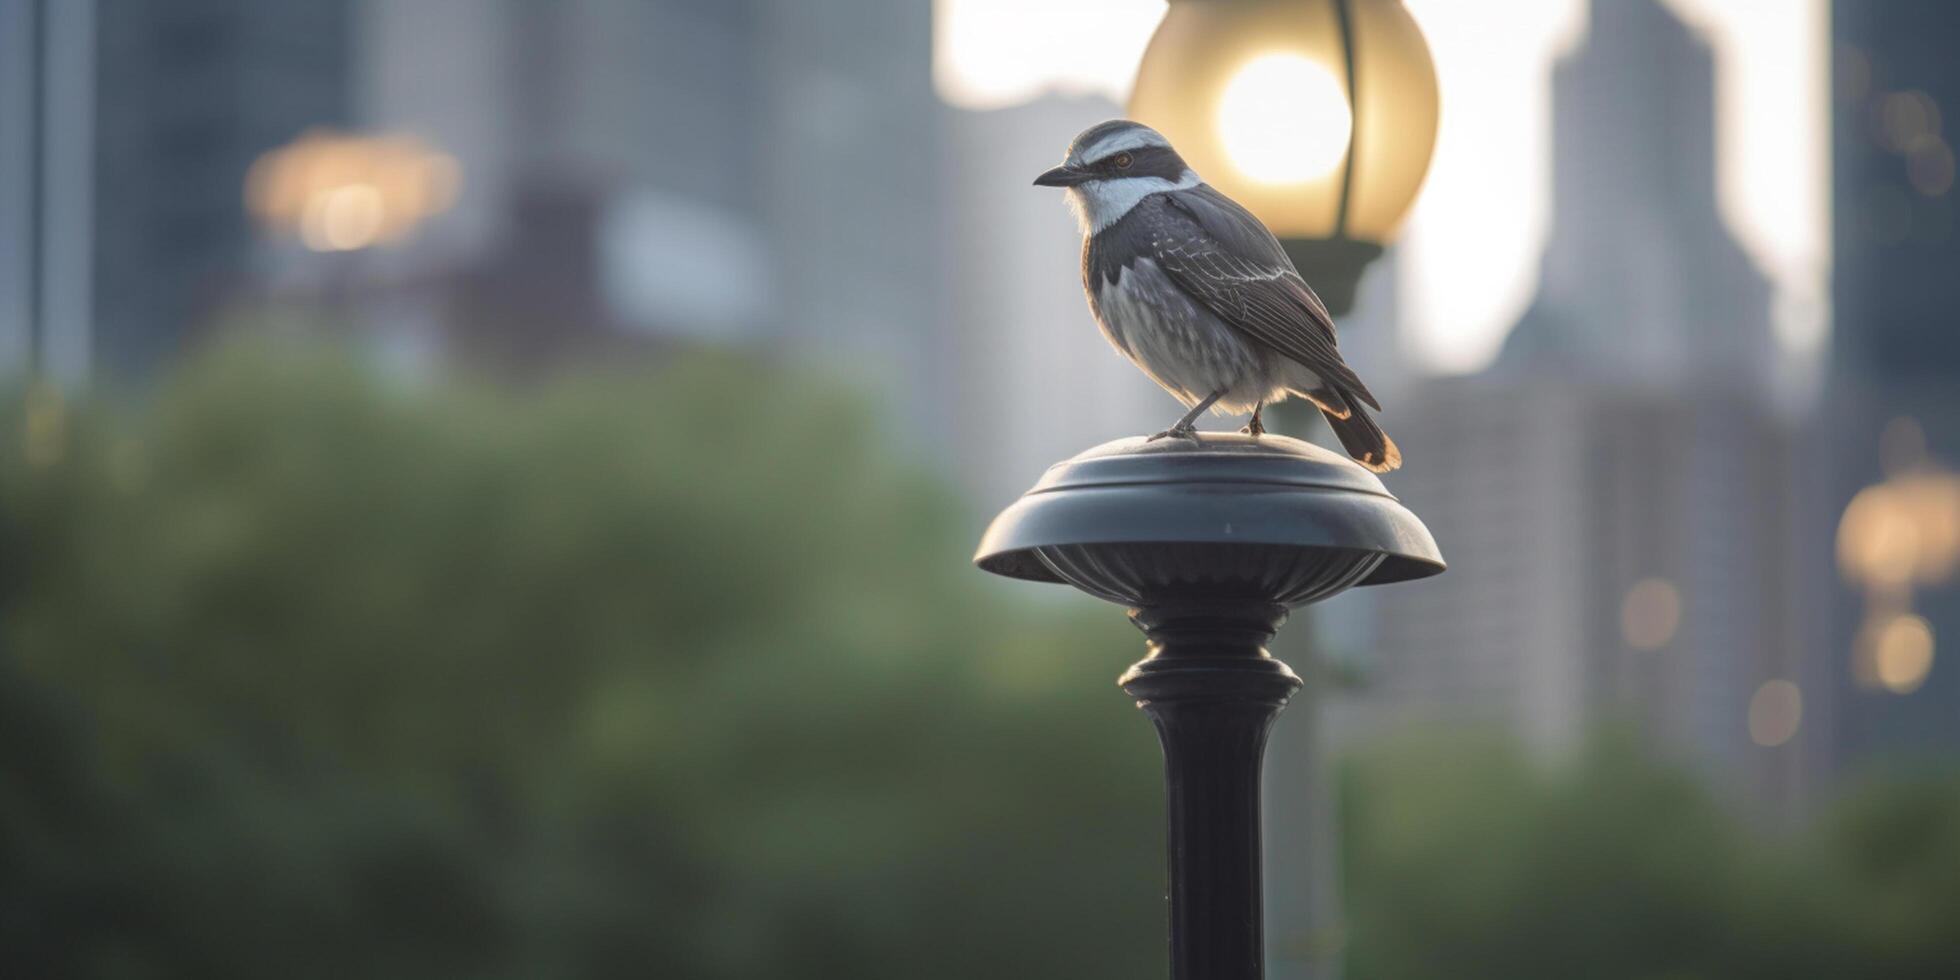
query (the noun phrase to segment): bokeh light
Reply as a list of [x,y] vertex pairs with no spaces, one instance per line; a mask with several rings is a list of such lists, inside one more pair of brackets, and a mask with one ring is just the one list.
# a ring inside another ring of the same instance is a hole
[[1955,178],[1955,159],[1953,151],[1944,141],[1937,138],[1928,138],[1921,141],[1907,152],[1907,171],[1910,182],[1923,196],[1936,197],[1944,195],[1951,189]]
[[1936,103],[1923,91],[1891,92],[1875,102],[1876,137],[1882,146],[1895,153],[1905,154],[1925,140],[1939,138],[1942,127],[1941,113]]
[[1935,649],[1934,636],[1930,625],[1921,617],[1908,614],[1894,617],[1877,627],[1873,635],[1873,664],[1877,681],[1894,694],[1908,694],[1918,689],[1925,681],[1932,667]]
[[1636,583],[1626,593],[1621,609],[1621,626],[1624,639],[1628,646],[1637,650],[1654,650],[1666,645],[1676,634],[1681,620],[1681,597],[1675,586],[1664,578],[1647,578]]
[[1763,683],[1752,696],[1748,707],[1747,722],[1751,739],[1759,746],[1774,747],[1788,742],[1799,730],[1803,713],[1802,689],[1788,680],[1774,679]]
[[414,136],[358,136],[311,130],[291,143],[266,153],[253,166],[247,178],[246,203],[251,213],[267,228],[295,237],[310,250],[324,252],[350,251],[403,240],[423,221],[452,207],[461,181],[457,162]]
[[1837,551],[1840,568],[1847,579],[1877,590],[1900,591],[1913,585],[1938,585],[1950,579],[1960,561],[1960,478],[1934,471],[1901,477],[1860,490],[1847,507],[1839,525]]
[[300,229],[302,241],[314,251],[348,251],[373,245],[384,227],[385,205],[378,189],[372,183],[361,182],[331,188],[310,196],[305,207]]

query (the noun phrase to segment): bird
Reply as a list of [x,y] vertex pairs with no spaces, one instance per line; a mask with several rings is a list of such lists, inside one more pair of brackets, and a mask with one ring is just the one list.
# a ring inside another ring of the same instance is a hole
[[1081,276],[1091,312],[1109,343],[1189,409],[1169,428],[1151,437],[1196,439],[1195,422],[1206,410],[1252,417],[1242,433],[1263,436],[1262,408],[1291,396],[1305,397],[1321,411],[1346,452],[1372,472],[1388,472],[1401,466],[1401,452],[1370,414],[1380,403],[1341,356],[1330,311],[1294,267],[1278,240],[1256,216],[1202,179],[1159,132],[1134,120],[1114,119],[1092,126],[1074,137],[1063,163],[1037,176],[1036,186],[1063,188],[1083,233]]

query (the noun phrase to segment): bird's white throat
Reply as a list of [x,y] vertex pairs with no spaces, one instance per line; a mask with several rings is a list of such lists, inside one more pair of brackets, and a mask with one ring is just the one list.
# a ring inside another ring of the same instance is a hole
[[1085,234],[1094,234],[1118,221],[1148,195],[1168,191],[1189,189],[1199,185],[1202,181],[1194,171],[1187,169],[1176,181],[1154,176],[1091,181],[1069,188],[1066,196]]

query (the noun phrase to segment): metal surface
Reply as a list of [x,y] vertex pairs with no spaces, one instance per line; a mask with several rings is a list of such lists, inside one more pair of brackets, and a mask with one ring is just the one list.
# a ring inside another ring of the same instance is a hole
[[1299,607],[1357,585],[1376,585],[1424,577],[1443,571],[1443,559],[1427,529],[1367,470],[1338,454],[1290,437],[1202,433],[1199,440],[1128,438],[1099,446],[1049,469],[1036,486],[998,516],[983,536],[975,561],[984,571],[1033,581],[1066,582],[1102,598],[1132,606],[1172,597],[1235,595]]
[[1107,443],[1050,468],[1036,486],[996,518],[983,537],[974,562],[988,572],[1034,581],[1065,582],[1093,595],[1131,607],[1131,618],[1147,637],[1149,654],[1118,681],[1157,727],[1165,758],[1168,817],[1169,939],[1172,980],[1258,980],[1264,976],[1259,770],[1270,725],[1302,681],[1264,649],[1291,609],[1353,588],[1439,574],[1444,562],[1426,528],[1370,473],[1347,458],[1296,439],[1205,434],[1197,440],[1132,438]]
[[1169,948],[1172,980],[1259,980],[1264,974],[1261,802],[1261,764],[1271,723],[1302,681],[1263,649],[1287,614],[1283,605],[1253,602],[1203,601],[1145,607],[1131,615],[1149,639],[1150,655],[1118,680],[1155,725],[1164,752],[1167,809]]

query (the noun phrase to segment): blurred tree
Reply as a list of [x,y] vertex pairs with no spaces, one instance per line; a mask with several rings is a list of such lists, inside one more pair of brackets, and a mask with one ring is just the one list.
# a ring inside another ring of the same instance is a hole
[[7,976],[1067,977],[1157,969],[1155,942],[1112,942],[1161,929],[1159,776],[1147,729],[1109,683],[1136,640],[1114,616],[1071,620],[1005,603],[965,566],[970,545],[944,492],[882,454],[861,406],[822,388],[763,375],[763,366],[702,357],[669,369],[513,393],[455,383],[403,389],[339,359],[233,348],[193,367],[135,412],[63,404],[47,390],[13,400],[0,457],[0,954]]
[[1347,775],[1351,976],[1357,980],[1587,978],[1953,977],[1960,968],[1960,781],[1944,778],[1909,784],[1886,783],[1848,799],[1840,812],[1811,834],[1774,839],[1751,835],[1688,774],[1657,763],[1610,737],[1566,765],[1551,770],[1528,763],[1503,741],[1458,738],[1383,745],[1351,763]]
[[1841,911],[1870,965],[1856,973],[1873,978],[1960,976],[1960,781],[1932,772],[1890,773],[1851,797],[1825,828],[1827,852],[1843,885]]

